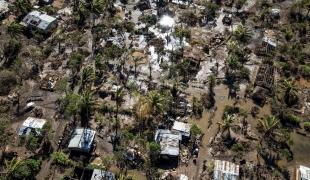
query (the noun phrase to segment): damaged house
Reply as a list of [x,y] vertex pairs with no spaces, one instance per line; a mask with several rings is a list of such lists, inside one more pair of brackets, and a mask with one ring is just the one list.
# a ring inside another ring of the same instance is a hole
[[264,36],[262,40],[262,44],[266,49],[267,52],[273,50],[277,47],[277,42],[274,31],[270,30],[266,30],[264,33]]
[[1,19],[5,18],[9,11],[9,3],[8,2],[4,0],[0,0],[0,19]]
[[174,121],[174,123],[171,130],[179,133],[182,135],[182,140],[188,140],[190,138],[190,134],[191,124],[186,123],[177,121]]
[[56,28],[57,24],[57,19],[42,12],[36,11],[32,11],[24,18],[20,24],[27,28],[31,29],[32,30],[38,30],[46,34],[50,33],[52,30]]
[[239,165],[237,165],[231,162],[218,160],[215,160],[214,163],[214,168],[213,179],[216,180],[237,180],[239,176]]
[[177,132],[173,132],[169,130],[158,129],[156,132],[155,137],[155,141],[160,144],[161,149],[161,153],[160,153],[162,157],[173,158],[178,158],[180,151],[180,141],[182,140],[182,136],[181,134]]
[[96,132],[93,130],[85,128],[76,128],[72,134],[69,143],[68,148],[72,151],[83,152],[88,153],[92,150],[94,142],[95,134]]
[[300,165],[296,170],[296,180],[310,180],[310,168],[305,166]]
[[75,167],[73,177],[70,177],[70,179],[75,180],[115,180],[115,178],[114,174],[108,171],[106,171],[99,169],[93,169],[81,167]]
[[18,134],[19,136],[28,135],[31,133],[33,133],[35,135],[40,135],[41,133],[40,131],[44,126],[46,122],[46,120],[45,119],[41,119],[32,117],[28,117],[24,122],[20,128],[18,132]]

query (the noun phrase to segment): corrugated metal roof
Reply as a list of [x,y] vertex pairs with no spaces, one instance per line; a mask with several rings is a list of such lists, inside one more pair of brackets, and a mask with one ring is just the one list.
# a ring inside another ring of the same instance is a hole
[[45,119],[41,119],[32,117],[28,117],[23,123],[18,132],[19,137],[20,136],[24,135],[28,135],[31,131],[31,130],[35,130],[35,132],[36,132],[38,136],[40,133],[39,129],[42,129],[44,125],[46,122],[46,120]]
[[310,168],[309,168],[305,166],[300,165],[299,170],[300,176],[300,180],[310,180]]
[[182,138],[180,133],[174,133],[169,130],[164,130],[160,129],[156,131],[155,140],[155,141],[159,143],[161,147],[161,153],[162,155],[177,156],[179,155],[179,142],[181,141],[181,137]]
[[25,127],[36,128],[34,129],[41,128],[39,129],[43,128],[43,127],[46,122],[46,120],[45,119],[41,119],[33,117],[29,117],[24,121],[23,126]]
[[190,134],[191,124],[186,123],[177,121],[174,121],[174,123],[172,129],[173,130],[178,131],[184,136],[190,136]]
[[91,148],[91,146],[93,142],[95,135],[96,132],[94,130],[83,128],[76,128],[69,143],[68,148],[71,149],[76,149],[82,151],[89,152]]
[[113,173],[106,171],[105,171],[98,169],[94,169],[93,172],[91,179],[92,180],[115,180]]
[[43,30],[46,31],[51,23],[54,23],[56,20],[57,19],[53,17],[46,14],[42,12],[36,11],[32,11],[24,18],[21,24],[25,26],[31,25]]
[[215,160],[214,163],[215,164],[214,171],[214,180],[237,180],[239,175],[239,165],[237,165],[231,162],[218,160]]

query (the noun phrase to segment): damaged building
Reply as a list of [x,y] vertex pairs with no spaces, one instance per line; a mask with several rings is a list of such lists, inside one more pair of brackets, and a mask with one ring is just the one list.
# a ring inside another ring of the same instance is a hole
[[237,165],[231,162],[219,160],[215,160],[214,162],[214,166],[213,179],[216,180],[237,180],[239,176],[239,165]]
[[20,136],[29,135],[31,133],[33,133],[35,135],[40,135],[42,129],[46,123],[46,121],[45,119],[41,119],[33,117],[28,117],[23,123],[18,132],[19,137]]
[[93,148],[95,136],[96,131],[90,129],[84,128],[76,128],[72,134],[69,142],[68,149],[72,151],[81,152],[90,153]]
[[155,141],[160,144],[161,150],[161,152],[160,153],[162,157],[173,158],[178,158],[180,151],[180,141],[182,140],[182,136],[181,134],[177,132],[173,132],[169,130],[158,129],[155,134]]
[[95,169],[80,167],[75,167],[73,175],[74,176],[69,178],[73,180],[115,180],[115,177],[113,173],[108,171],[106,171],[99,169]]
[[39,31],[47,34],[49,33],[56,28],[57,24],[57,19],[51,16],[50,16],[43,12],[36,11],[32,11],[24,18],[20,24],[27,28],[35,30],[39,30]]
[[305,166],[300,165],[296,170],[296,178],[294,179],[299,180],[310,180],[310,168]]
[[177,121],[174,121],[174,123],[171,130],[175,132],[180,133],[182,136],[182,141],[184,140],[188,140],[190,138],[190,134],[191,124],[186,123]]

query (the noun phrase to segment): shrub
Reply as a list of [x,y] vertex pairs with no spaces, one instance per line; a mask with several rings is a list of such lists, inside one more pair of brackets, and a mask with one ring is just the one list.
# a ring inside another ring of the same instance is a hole
[[75,72],[80,70],[80,68],[81,64],[85,57],[82,53],[74,52],[72,53],[71,53],[69,58],[68,65],[71,70]]
[[[28,159],[20,161],[18,159],[14,159],[9,163],[11,164],[13,163],[14,169],[9,170],[9,179],[34,179],[35,175],[39,172],[42,163],[41,160],[32,159]],[[14,160],[16,162],[13,162]]]
[[63,152],[56,152],[52,154],[53,159],[54,157],[54,162],[56,165],[63,166],[68,166],[72,164],[72,161],[70,160],[68,155]]
[[202,130],[195,124],[193,125],[192,126],[190,130],[192,136],[200,135],[203,134]]
[[14,72],[6,70],[4,70],[0,72],[0,96],[8,95],[8,94],[11,90],[17,83],[16,74]]
[[56,82],[55,87],[54,89],[58,92],[65,92],[67,87],[68,78],[64,77],[66,78],[63,78]]
[[156,15],[152,14],[153,15],[143,15],[139,17],[141,21],[142,22],[150,26],[155,25],[157,21],[157,19]]
[[304,129],[309,132],[310,132],[310,122],[305,122],[304,125]]
[[35,151],[39,146],[39,139],[36,137],[32,135],[29,135],[27,141],[27,147],[26,145],[27,149],[28,149],[32,151]]
[[236,143],[237,144],[233,144],[231,148],[232,151],[236,152],[240,152],[244,150],[244,148],[242,144]]
[[310,66],[306,65],[300,65],[299,68],[301,70],[299,70],[302,76],[309,77],[310,77]]
[[284,113],[282,118],[284,122],[285,121],[287,123],[294,125],[299,125],[300,121],[301,123],[301,118],[293,114],[289,113]]

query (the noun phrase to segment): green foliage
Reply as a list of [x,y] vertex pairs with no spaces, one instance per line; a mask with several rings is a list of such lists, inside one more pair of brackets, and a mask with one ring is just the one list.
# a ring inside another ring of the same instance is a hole
[[17,16],[23,16],[30,12],[32,8],[32,6],[29,0],[18,0],[14,1],[14,8],[15,8],[17,9],[13,9],[17,11]]
[[96,69],[101,70],[99,71],[107,70],[108,67],[106,62],[101,54],[98,54],[95,58],[95,65]]
[[60,108],[64,115],[64,116],[68,118],[68,117],[73,116],[79,113],[80,109],[80,96],[78,94],[72,93],[70,93],[68,94],[60,100]]
[[0,114],[0,146],[3,147],[8,141],[8,139],[6,131],[9,126],[9,118],[8,116],[4,114]]
[[251,39],[252,35],[252,33],[249,29],[248,27],[242,25],[238,25],[235,31],[234,30],[234,34],[233,34],[236,39],[237,40],[241,42],[246,42]]
[[61,166],[66,167],[72,164],[72,161],[70,160],[68,155],[63,152],[59,151],[61,152],[54,152],[52,155],[52,156],[54,160],[53,162],[57,165]]
[[193,136],[194,137],[198,135],[202,135],[203,133],[201,129],[195,124],[194,123],[191,127],[190,132],[192,137]]
[[82,74],[82,82],[81,87],[84,89],[86,85],[88,85],[92,83],[95,79],[95,70],[90,66],[88,66],[84,68]]
[[106,58],[113,59],[121,57],[121,56],[125,51],[125,49],[121,48],[116,45],[112,44],[114,45],[109,46],[111,47],[106,47],[103,49],[103,53]]
[[301,123],[302,119],[299,117],[293,114],[288,112],[284,112],[282,116],[282,120],[287,123],[294,125],[298,125],[297,126]]
[[185,38],[189,39],[191,37],[191,33],[189,29],[184,28],[180,27],[176,27],[174,32],[173,33],[174,36],[180,39]]
[[21,42],[14,38],[11,38],[9,41],[4,44],[3,54],[5,59],[4,65],[7,67],[9,67],[14,61],[18,56],[19,53],[22,46]]
[[54,89],[58,92],[65,92],[67,88],[68,80],[68,79],[69,78],[65,77],[61,79],[56,82]]
[[72,53],[71,53],[69,58],[68,65],[70,69],[74,72],[78,72],[80,69],[80,65],[81,67],[82,62],[85,58],[86,57],[82,54],[78,52],[74,52]]
[[212,20],[214,19],[216,15],[216,11],[219,10],[220,7],[216,3],[204,1],[206,2],[204,10],[204,12],[206,15],[208,19],[208,20]]
[[156,165],[155,164],[158,160],[159,159],[160,151],[161,149],[160,144],[159,144],[155,142],[150,142],[148,146],[149,148],[149,152],[150,160],[152,165]]
[[232,145],[231,150],[235,152],[239,152],[244,151],[244,149],[243,145],[239,143],[236,143]]
[[38,137],[36,137],[30,134],[29,136],[28,134],[27,141],[27,146],[26,144],[27,149],[32,150],[30,151],[35,151],[39,146],[39,141]]
[[142,22],[148,25],[149,26],[155,25],[157,21],[157,19],[156,15],[152,14],[150,15],[146,14],[148,15],[143,15],[139,17],[141,21]]
[[299,70],[302,76],[307,77],[309,78],[310,76],[310,66],[308,65],[300,65],[299,68]]
[[0,72],[0,96],[7,95],[8,95],[8,94],[11,90],[17,83],[16,75],[15,72],[7,70],[3,70],[1,71]]
[[241,9],[244,4],[245,4],[247,0],[237,0],[235,3],[235,7],[236,5],[237,9]]
[[41,160],[31,159],[20,160],[18,159],[13,159],[13,160],[8,163],[7,162],[7,167],[8,175],[9,179],[23,180],[24,179],[35,179],[35,175],[39,172],[42,163]]
[[304,129],[309,132],[310,132],[310,122],[305,122],[304,125]]
[[193,104],[192,109],[193,107],[193,114],[197,117],[201,117],[201,116],[203,112],[203,104],[200,100],[199,101],[197,97],[193,97],[193,101],[192,99]]
[[108,169],[113,165],[114,159],[113,155],[107,155],[101,158],[103,167],[105,168],[103,169]]
[[7,33],[12,37],[10,38],[16,38],[20,35],[22,34],[23,30],[23,26],[22,26],[18,23],[14,21],[12,22],[8,25],[6,31],[7,29]]

